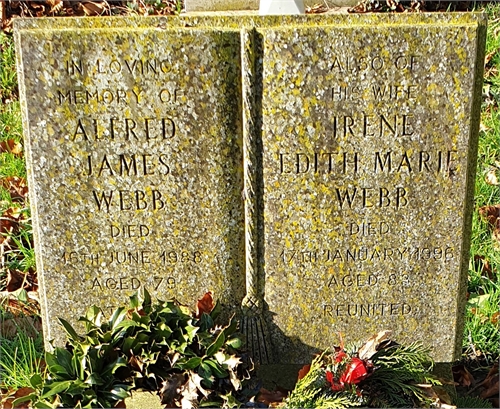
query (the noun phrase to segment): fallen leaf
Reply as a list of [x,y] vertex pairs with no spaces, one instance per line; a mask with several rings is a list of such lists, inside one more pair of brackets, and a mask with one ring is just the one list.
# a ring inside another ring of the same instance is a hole
[[480,124],[480,131],[485,132],[489,131],[491,128],[487,126],[482,122]]
[[452,370],[453,374],[453,378],[455,382],[464,387],[468,387],[474,384],[475,383],[475,379],[465,367],[463,364],[461,364],[453,366]]
[[181,389],[181,405],[182,409],[192,409],[198,407],[198,388],[192,376],[188,376],[188,380]]
[[[8,395],[5,400],[2,400],[2,406],[4,409],[13,408],[12,402],[22,397],[27,396],[34,392],[34,389],[27,387],[23,387],[18,389],[12,394]],[[27,409],[31,407],[29,400],[20,404],[16,404],[16,409]]]
[[22,201],[26,199],[28,192],[28,188],[26,184],[26,180],[23,178],[15,176],[9,176],[1,179],[0,183],[5,189],[9,191],[12,200],[20,200]]
[[479,208],[479,213],[483,218],[487,220],[489,226],[492,230],[492,238],[495,249],[500,249],[500,203],[495,205],[490,205]]
[[358,350],[358,357],[362,360],[367,360],[371,358],[380,348],[380,344],[381,344],[390,339],[392,332],[388,330],[383,330],[369,338],[365,344]]
[[480,396],[482,399],[486,399],[498,396],[500,392],[499,385],[499,379],[497,378],[495,383],[491,383],[486,389],[481,392]]
[[495,325],[499,322],[500,315],[500,311],[499,313],[498,311],[494,313],[490,319],[491,323]]
[[21,288],[23,288],[26,278],[26,273],[24,273],[18,270],[8,270],[7,273],[7,277],[6,290],[9,292],[13,292]]
[[305,13],[308,14],[319,14],[327,12],[329,10],[328,6],[320,4],[315,4],[315,5],[311,7],[309,6],[305,8]]
[[305,365],[299,370],[298,375],[298,380],[300,380],[302,379],[309,373],[311,366],[312,365],[309,364]]
[[482,276],[487,276],[492,282],[495,278],[489,262],[484,256],[476,255],[474,257],[474,264],[476,271],[480,271]]
[[275,407],[282,402],[284,398],[288,395],[288,391],[278,390],[270,391],[264,388],[261,388],[258,396],[257,401],[266,405],[270,407]]
[[104,2],[95,2],[91,1],[85,2],[81,2],[83,9],[86,15],[91,16],[97,16],[103,14],[109,6],[108,6],[107,2],[103,1]]
[[497,171],[494,169],[490,169],[487,173],[485,177],[485,182],[489,185],[497,186],[499,183],[497,175],[496,176]]
[[122,401],[118,401],[115,405],[114,408],[126,408],[125,400],[120,400]]
[[492,51],[487,54],[486,53],[485,60],[485,66],[488,65],[488,64],[497,51],[498,50],[494,50]]
[[452,405],[452,401],[450,396],[444,386],[434,385],[432,387],[436,393],[439,398],[440,402],[448,405]]
[[206,292],[202,298],[198,300],[196,307],[196,318],[200,318],[204,312],[205,313],[208,314],[213,310],[214,306],[213,302],[212,293],[210,292]]
[[20,221],[22,217],[22,213],[20,209],[14,207],[10,207],[4,211],[0,218],[0,244],[9,239],[9,236],[18,232]]
[[486,219],[491,227],[495,227],[500,217],[500,204],[497,204],[497,205],[490,206],[492,205],[482,206],[479,210],[479,214],[485,219]]
[[161,389],[158,392],[161,398],[161,403],[167,405],[168,408],[175,407],[179,407],[176,402],[177,402],[180,396],[181,388],[185,380],[185,376],[182,374],[174,374],[167,378],[162,383]]
[[14,140],[10,139],[5,141],[0,142],[0,153],[4,152],[8,152],[13,154],[15,155],[22,156],[23,148],[22,150],[22,145],[18,143]]
[[57,13],[62,10],[63,6],[63,1],[61,0],[46,0],[47,2],[51,7],[51,8],[49,11],[49,13]]
[[132,369],[141,373],[142,373],[144,364],[136,356],[132,354],[128,362]]

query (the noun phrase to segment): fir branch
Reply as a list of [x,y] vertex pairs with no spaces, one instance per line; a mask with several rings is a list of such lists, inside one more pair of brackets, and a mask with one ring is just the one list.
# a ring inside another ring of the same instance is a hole
[[372,357],[372,361],[376,368],[372,375],[363,383],[363,388],[370,392],[368,395],[371,396],[371,404],[377,403],[377,407],[382,402],[384,406],[401,407],[418,404],[428,403],[429,399],[426,395],[423,389],[416,385],[422,383],[433,384],[441,384],[429,372],[433,365],[432,361],[428,354],[428,350],[423,347],[420,343],[413,343],[406,346],[398,345],[380,350]]
[[363,402],[363,398],[358,396],[355,391],[348,391],[332,392],[325,380],[325,370],[323,367],[323,358],[324,354],[313,359],[309,372],[303,378],[298,381],[294,389],[285,400],[283,408],[305,408],[328,409],[343,409],[351,407],[360,406]]
[[301,379],[297,383],[295,387],[288,397],[284,401],[285,405],[284,408],[313,408],[316,400],[321,393],[324,386],[324,372],[322,365],[323,354],[315,358],[312,362],[309,372]]

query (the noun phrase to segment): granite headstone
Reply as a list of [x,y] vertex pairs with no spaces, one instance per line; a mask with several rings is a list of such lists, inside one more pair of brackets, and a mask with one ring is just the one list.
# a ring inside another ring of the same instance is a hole
[[192,16],[141,18],[19,20],[15,24],[31,197],[46,337],[56,338],[55,316],[76,318],[90,303],[117,304],[140,284],[157,289],[156,295],[192,302],[203,292],[211,289],[231,311],[243,305],[263,320],[255,327],[271,345],[270,357],[282,364],[310,362],[310,352],[339,344],[339,331],[348,341],[361,341],[381,329],[391,329],[400,342],[419,340],[429,347],[436,362],[451,362],[460,350],[467,271],[486,25],[485,15],[478,13],[390,14],[285,16]]
[[228,310],[237,309],[244,295],[244,216],[241,195],[243,183],[239,82],[240,74],[240,33],[230,31],[141,28],[135,29],[79,30],[21,30],[17,32],[18,56],[31,201],[45,338],[60,343],[62,335],[56,317],[61,317],[73,322],[91,305],[109,308],[125,303],[128,296],[144,287],[160,299],[176,298],[191,305],[207,291],[212,291]]

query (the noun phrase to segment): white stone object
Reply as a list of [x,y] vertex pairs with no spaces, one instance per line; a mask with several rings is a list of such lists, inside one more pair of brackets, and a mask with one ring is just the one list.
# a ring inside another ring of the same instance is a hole
[[303,14],[305,13],[305,9],[303,0],[260,0],[259,15],[282,15]]

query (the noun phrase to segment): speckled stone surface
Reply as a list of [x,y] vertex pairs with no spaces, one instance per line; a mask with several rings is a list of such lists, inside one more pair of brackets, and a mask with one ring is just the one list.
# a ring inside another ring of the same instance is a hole
[[176,298],[190,306],[207,291],[212,291],[228,313],[238,308],[244,296],[244,217],[242,197],[242,150],[240,108],[240,43],[239,32],[197,29],[150,30],[138,29],[77,30],[17,30],[16,39],[31,199],[45,338],[60,343],[63,335],[55,317],[62,317],[73,322],[93,303],[106,308],[126,303],[129,296],[143,286],[160,299]]
[[[73,317],[91,303],[109,304],[132,292],[133,280],[120,277],[135,277],[151,286],[157,276],[172,287],[157,293],[164,298],[173,295],[192,301],[202,292],[212,289],[229,309],[238,310],[241,304],[264,306],[266,337],[271,340],[274,364],[310,363],[311,353],[339,343],[339,331],[347,341],[360,341],[382,329],[391,329],[399,342],[422,340],[437,362],[452,362],[460,349],[476,156],[486,21],[482,13],[381,14],[280,16],[194,16],[131,18],[22,19],[15,22],[27,147],[39,270],[41,274],[46,331],[54,338],[54,316]],[[97,266],[89,255],[100,250],[107,258],[113,251],[150,249],[157,254],[165,247],[172,262],[183,248],[194,257],[189,262],[163,265],[160,258],[146,266],[128,264]],[[146,125],[162,137],[162,117],[175,120],[176,136],[164,139],[119,138],[86,141],[82,131],[93,133],[93,118],[108,119],[97,126],[110,131],[110,118],[117,118],[118,135],[126,131],[128,117],[145,136]],[[91,88],[93,92],[112,88],[123,103],[81,103],[80,93],[58,104],[57,89]],[[111,237],[110,222],[118,225],[151,226],[160,234],[133,238]],[[168,74],[124,75],[140,59],[163,66]],[[118,191],[112,212],[98,211],[93,191]],[[119,211],[119,190],[145,192],[124,201],[124,206],[141,206],[149,198],[149,208]],[[163,104],[157,93],[167,85],[182,90],[172,103]],[[80,76],[78,65],[64,65],[82,53],[84,65],[94,70]],[[152,208],[155,188],[162,193],[167,211]],[[145,152],[147,163],[156,164],[157,175],[143,175]],[[131,154],[136,154],[137,175],[129,176]],[[143,90],[145,104],[137,104],[135,93]],[[83,288],[96,278],[103,288]],[[108,278],[117,284],[113,290],[101,285]],[[126,61],[122,73],[113,61]],[[202,263],[193,259],[200,247]],[[91,154],[92,175],[86,175]],[[111,169],[128,175],[109,175]],[[101,157],[110,155],[109,166]],[[239,71],[251,66],[251,73]]]
[[339,332],[349,341],[362,341],[382,329],[391,329],[399,342],[421,341],[432,349],[432,355],[437,362],[450,362],[457,358],[461,348],[463,307],[467,272],[473,183],[475,169],[484,41],[484,23],[455,22],[448,25],[438,14],[434,21],[421,24],[340,25],[329,27],[270,28],[263,30],[263,74],[262,117],[265,248],[263,259],[266,274],[265,297],[272,322],[274,349],[280,352],[280,363],[300,363],[310,360],[310,351],[318,347],[323,349],[339,343]]
[[[260,0],[185,0],[185,8],[187,12],[223,11],[222,12],[229,10],[258,10],[259,8]],[[331,7],[352,6],[357,4],[357,0],[323,0],[324,5]],[[311,7],[319,3],[317,0],[303,0],[304,5]]]

